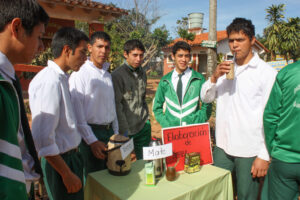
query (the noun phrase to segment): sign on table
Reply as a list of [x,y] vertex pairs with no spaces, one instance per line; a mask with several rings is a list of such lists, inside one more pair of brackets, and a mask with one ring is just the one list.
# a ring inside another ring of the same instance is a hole
[[179,162],[176,167],[176,171],[180,171],[184,169],[184,161],[186,153],[196,152],[200,152],[200,165],[211,164],[213,163],[211,146],[210,129],[208,123],[203,123],[201,124],[195,124],[186,126],[167,128],[163,129],[163,143],[166,144],[172,143],[173,154],[174,155],[166,158],[166,162],[167,166],[174,166],[179,157]]
[[170,156],[172,156],[172,143],[168,143],[170,144],[156,146],[148,147],[143,147],[143,159],[146,160],[151,160],[163,158]]

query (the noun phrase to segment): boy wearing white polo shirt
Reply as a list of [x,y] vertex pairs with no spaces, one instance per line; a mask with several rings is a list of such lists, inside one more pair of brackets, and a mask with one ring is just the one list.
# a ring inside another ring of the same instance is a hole
[[105,152],[107,150],[106,146],[111,136],[119,133],[118,122],[116,112],[114,90],[111,76],[108,71],[109,64],[105,62],[109,56],[111,40],[109,35],[101,31],[92,33],[88,47],[90,56],[78,72],[73,72],[69,80],[71,96],[74,106],[78,122],[78,128],[83,138],[79,148],[84,158],[85,163],[84,170],[85,179],[89,173],[101,170],[106,169]]
[[259,192],[259,178],[264,177],[267,173],[269,162],[269,155],[266,148],[263,129],[263,112],[276,76],[276,71],[259,58],[258,54],[252,51],[252,47],[255,42],[255,28],[251,21],[243,18],[237,18],[227,27],[227,31],[229,42],[229,47],[232,53],[235,54],[235,78],[231,80],[225,78],[230,69],[230,62],[225,61],[218,65],[211,78],[203,84],[201,92],[201,97],[204,102],[208,103],[217,99],[216,118],[216,146],[213,152],[214,161],[214,165],[231,171],[235,170],[237,181],[237,198],[240,200],[256,200]]
[[46,188],[50,198],[55,200],[59,199],[63,200],[70,199],[70,200],[83,199],[83,191],[82,187],[83,173],[83,160],[78,150],[78,146],[81,141],[81,137],[77,129],[75,116],[69,90],[67,71],[72,70],[77,72],[86,59],[87,43],[89,39],[84,33],[74,28],[66,27],[57,31],[53,38],[51,46],[54,57],[53,61],[48,60],[48,66],[36,75],[29,85],[29,96],[30,106],[32,113],[32,131],[34,140],[38,151],[39,157],[42,157],[42,168],[45,175],[45,180]]

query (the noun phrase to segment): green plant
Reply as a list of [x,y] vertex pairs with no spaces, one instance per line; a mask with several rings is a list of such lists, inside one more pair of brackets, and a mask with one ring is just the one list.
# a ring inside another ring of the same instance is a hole
[[223,62],[224,60],[224,54],[220,53],[218,54],[217,55],[217,64],[219,64]]
[[175,29],[178,35],[178,36],[187,41],[193,41],[195,38],[196,34],[194,33],[190,33],[188,30],[188,17],[182,17],[181,19],[177,20],[176,25],[177,23],[177,25],[176,29]]
[[157,71],[151,71],[149,75],[155,77],[159,74],[158,73]]
[[34,65],[43,66],[47,66],[48,59],[49,60],[53,60],[54,56],[53,58],[53,55],[51,51],[51,48],[47,48],[46,50],[35,58],[34,59],[31,64]]

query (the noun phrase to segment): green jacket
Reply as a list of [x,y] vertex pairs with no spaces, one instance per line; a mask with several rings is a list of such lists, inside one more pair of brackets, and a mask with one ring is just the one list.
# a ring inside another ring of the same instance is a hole
[[119,130],[120,134],[124,134],[127,130],[129,135],[133,135],[139,132],[144,126],[149,117],[148,113],[148,107],[146,101],[146,89],[147,79],[145,71],[141,67],[135,72],[132,71],[127,64],[123,64],[114,71],[113,70],[112,77],[115,95],[116,109],[118,120],[119,126]]
[[291,163],[300,162],[300,61],[287,66],[280,71],[277,76],[270,95],[267,105],[266,105],[263,118],[264,124],[265,139],[268,151],[272,157],[285,162]]
[[[17,136],[20,124],[20,119],[19,106],[17,94],[14,88],[11,83],[3,79],[3,78],[0,74],[0,144],[0,172],[0,186],[0,200],[28,199],[25,184],[25,179],[23,170],[21,154],[18,142]],[[4,172],[6,174],[1,174]]]
[[[159,85],[157,89],[153,106],[153,110],[156,119],[160,124],[164,128],[176,126],[180,126],[184,124],[188,125],[193,124],[206,122],[209,118],[211,114],[211,104],[202,103],[200,96],[202,85],[205,81],[205,78],[199,73],[193,70],[192,69],[192,74],[185,91],[183,98],[182,106],[181,107],[176,92],[174,89],[171,79],[173,71],[164,76],[160,81]],[[166,103],[166,109],[163,113],[163,104]],[[202,105],[200,109],[200,107],[200,101]]]

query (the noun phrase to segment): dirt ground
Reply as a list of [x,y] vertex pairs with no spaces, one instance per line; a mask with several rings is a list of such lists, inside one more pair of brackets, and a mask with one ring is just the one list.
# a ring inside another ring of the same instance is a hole
[[161,138],[161,127],[157,121],[155,119],[154,115],[152,111],[152,104],[155,94],[156,90],[160,80],[158,79],[148,79],[147,81],[146,98],[150,100],[151,98],[151,102],[148,103],[148,105],[150,117],[151,126],[152,136],[153,137]]

